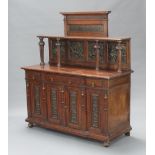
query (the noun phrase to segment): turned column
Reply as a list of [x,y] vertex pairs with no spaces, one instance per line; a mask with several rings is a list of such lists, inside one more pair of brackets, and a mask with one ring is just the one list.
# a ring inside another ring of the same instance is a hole
[[41,60],[40,64],[41,66],[45,65],[44,60],[44,46],[45,44],[43,40],[44,38],[43,37],[39,37],[40,42],[39,40],[40,55],[40,62]]
[[121,41],[118,41],[118,43],[116,47],[116,48],[118,51],[118,70],[116,71],[121,72],[122,72],[122,66],[121,68],[122,64],[122,48]]
[[96,40],[96,42],[94,46],[95,51],[96,55],[96,70],[99,70],[99,49],[100,47],[98,43],[98,40]]
[[57,61],[57,66],[60,67],[61,66],[60,61],[61,61],[60,58],[60,38],[57,38],[56,47]]

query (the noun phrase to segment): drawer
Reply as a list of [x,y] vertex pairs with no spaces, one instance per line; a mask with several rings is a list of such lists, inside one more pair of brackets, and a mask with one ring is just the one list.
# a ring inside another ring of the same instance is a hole
[[90,79],[86,79],[86,85],[90,87],[102,87],[102,88],[106,87],[107,83],[106,84],[106,80],[102,79],[88,78]]
[[35,80],[41,80],[41,74],[39,72],[31,71],[27,71],[26,74],[26,79]]
[[77,85],[78,86],[86,84],[85,83],[83,78],[79,77],[66,77],[67,79],[67,84],[70,85]]
[[46,74],[45,76],[45,80],[49,82],[56,83],[62,83],[63,84],[72,86],[73,85],[84,85],[84,79],[80,77],[66,76],[62,75],[50,74]]

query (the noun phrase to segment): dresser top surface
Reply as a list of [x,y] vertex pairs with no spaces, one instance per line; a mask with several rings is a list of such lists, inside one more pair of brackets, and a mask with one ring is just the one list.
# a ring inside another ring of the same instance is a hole
[[60,12],[60,14],[65,15],[93,15],[91,14],[96,15],[108,14],[112,12],[110,11],[81,11],[79,12]]
[[39,35],[36,37],[48,38],[55,39],[60,38],[58,39],[70,40],[68,39],[79,40],[93,40],[108,41],[120,41],[129,40],[132,38],[128,37],[127,38],[121,37],[122,38],[116,37],[97,37],[91,36],[93,37],[83,36],[57,36],[43,35]]
[[95,69],[91,69],[75,67],[68,66],[66,67],[67,66],[59,67],[55,66],[51,66],[47,64],[43,66],[37,65],[29,66],[25,67],[22,67],[22,69],[27,70],[39,71],[44,72],[56,73],[60,74],[64,74],[80,76],[90,77],[99,78],[103,78],[108,79],[120,77],[128,74],[132,73],[132,71],[124,71],[122,72],[102,70],[96,71]]

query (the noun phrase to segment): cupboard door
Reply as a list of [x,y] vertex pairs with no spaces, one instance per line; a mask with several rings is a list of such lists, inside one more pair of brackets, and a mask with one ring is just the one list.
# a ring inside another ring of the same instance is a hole
[[32,116],[35,117],[42,118],[46,118],[46,89],[45,85],[39,82],[32,82],[31,85],[31,101],[32,105],[31,103],[32,109]]
[[85,95],[85,91],[80,89],[81,88],[75,87],[68,87],[67,94],[67,123],[69,127],[79,129],[83,129],[83,131],[86,127],[86,108],[85,110],[86,106]]
[[32,117],[32,113],[31,104],[31,84],[27,79],[26,84],[26,88],[27,102],[27,109],[28,117]]
[[103,127],[104,120],[103,117],[104,117],[103,110],[102,111],[104,104],[103,106],[104,102],[104,95],[103,91],[99,90],[89,89],[87,91],[87,126],[89,131],[92,132],[97,133],[101,133],[103,130],[104,125]]
[[50,123],[60,124],[61,118],[61,106],[60,99],[61,95],[59,91],[59,87],[55,85],[48,85],[47,88],[47,101],[48,117],[48,121],[52,122]]

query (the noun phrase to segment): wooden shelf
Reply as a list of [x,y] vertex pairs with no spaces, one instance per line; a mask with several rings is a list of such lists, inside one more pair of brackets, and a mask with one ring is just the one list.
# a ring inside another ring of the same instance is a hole
[[22,67],[22,69],[27,70],[39,71],[46,72],[57,73],[73,75],[89,77],[100,78],[110,79],[119,77],[125,75],[127,75],[133,72],[134,71],[124,71],[120,73],[116,71],[102,70],[97,71],[93,69],[82,68],[76,67],[63,67],[65,66],[59,67],[55,66],[51,66],[47,64],[43,66],[37,65],[30,66],[26,67]]
[[81,11],[83,12],[79,11],[81,12],[60,12],[60,14],[65,15],[90,15],[92,14],[95,15],[93,14],[97,15],[104,14],[108,14],[112,12],[110,11]]
[[58,38],[61,39],[68,40],[66,39],[81,40],[92,40],[96,41],[94,40],[105,41],[110,41],[108,42],[113,41],[122,41],[129,40],[132,38],[128,37],[125,38],[121,37],[123,38],[119,37],[120,38],[112,37],[92,37],[94,36],[90,37],[78,36],[57,36],[43,35],[38,35],[37,37],[47,38],[54,39]]

